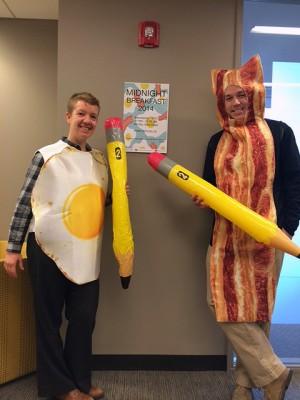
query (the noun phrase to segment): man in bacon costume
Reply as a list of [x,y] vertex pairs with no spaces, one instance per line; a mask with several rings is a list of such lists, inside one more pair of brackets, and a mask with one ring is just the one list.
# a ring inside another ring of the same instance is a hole
[[[290,127],[282,122],[264,119],[264,92],[262,69],[259,56],[254,56],[242,67],[232,70],[216,69],[212,71],[213,91],[217,98],[218,117],[222,130],[211,137],[208,145],[203,178],[215,185],[224,192],[278,225],[287,235],[292,236],[297,228],[300,217],[300,158],[294,135]],[[238,364],[236,370],[236,386],[233,393],[233,400],[253,400],[251,387],[264,388],[264,400],[283,400],[293,372],[285,367],[273,351],[268,339],[268,334],[275,298],[276,289],[282,262],[282,253],[257,242],[220,215],[216,213],[211,244],[208,254],[208,275],[210,282],[208,293],[209,302],[215,312],[216,318],[238,356]],[[201,206],[201,200],[196,198],[196,203]]]

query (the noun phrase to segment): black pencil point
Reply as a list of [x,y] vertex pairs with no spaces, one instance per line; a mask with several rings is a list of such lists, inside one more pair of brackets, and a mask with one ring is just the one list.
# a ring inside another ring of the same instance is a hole
[[296,257],[300,259],[300,254]]
[[124,289],[128,289],[130,283],[131,277],[132,276],[127,276],[129,277],[120,277],[123,290]]

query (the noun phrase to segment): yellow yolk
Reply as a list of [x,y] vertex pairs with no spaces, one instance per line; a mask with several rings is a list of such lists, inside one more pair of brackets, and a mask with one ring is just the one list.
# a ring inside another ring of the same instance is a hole
[[104,217],[104,192],[97,184],[86,184],[76,188],[66,199],[63,209],[63,222],[70,233],[80,239],[91,239],[97,236],[100,232],[102,230]]

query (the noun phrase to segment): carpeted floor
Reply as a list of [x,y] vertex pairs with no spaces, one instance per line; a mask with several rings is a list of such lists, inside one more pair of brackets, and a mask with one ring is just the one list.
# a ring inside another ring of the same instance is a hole
[[[230,373],[222,372],[176,372],[154,371],[98,371],[94,373],[94,383],[104,388],[106,393],[105,400],[230,400],[233,386],[233,381]],[[35,375],[31,375],[26,377],[4,385],[0,389],[0,400],[32,400],[37,398],[35,382]],[[295,400],[300,399],[300,369],[294,371],[293,379],[286,395],[285,400]],[[263,394],[259,391],[255,389],[254,394],[255,400],[263,400]]]

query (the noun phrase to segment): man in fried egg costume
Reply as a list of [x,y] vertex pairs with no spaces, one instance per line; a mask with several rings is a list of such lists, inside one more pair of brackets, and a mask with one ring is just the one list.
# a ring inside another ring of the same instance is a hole
[[[92,386],[90,362],[92,347],[92,334],[94,327],[99,294],[99,273],[102,236],[107,190],[107,164],[102,152],[90,147],[87,141],[94,133],[97,125],[100,108],[99,101],[92,94],[84,92],[75,94],[69,99],[66,119],[69,129],[68,135],[55,143],[40,149],[36,152],[29,169],[11,223],[7,250],[4,266],[9,276],[17,277],[17,265],[23,269],[20,253],[23,242],[28,231],[27,249],[28,267],[33,287],[37,332],[37,367],[38,395],[44,397],[53,397],[60,400],[89,400],[102,398],[105,394],[101,388]],[[64,305],[68,325],[64,345],[60,336],[61,316]]]

